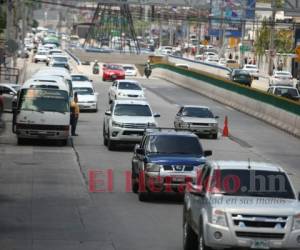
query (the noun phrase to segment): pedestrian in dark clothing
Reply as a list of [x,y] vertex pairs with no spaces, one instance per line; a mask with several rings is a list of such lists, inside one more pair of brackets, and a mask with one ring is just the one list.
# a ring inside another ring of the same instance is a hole
[[78,134],[76,134],[76,129],[77,123],[79,116],[80,111],[79,109],[78,100],[78,96],[76,92],[74,94],[74,99],[71,103],[70,108],[70,113],[71,113],[70,117],[71,131],[71,135],[74,136],[78,136]]

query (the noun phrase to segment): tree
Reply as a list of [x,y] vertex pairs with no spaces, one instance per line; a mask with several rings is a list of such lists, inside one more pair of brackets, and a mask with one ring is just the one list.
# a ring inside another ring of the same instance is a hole
[[258,57],[258,65],[260,64],[262,56],[266,53],[264,52],[269,49],[269,45],[270,29],[268,26],[267,21],[267,19],[265,18],[262,23],[261,29],[257,30],[257,38],[254,45],[255,50],[256,54]]
[[275,39],[274,41],[276,50],[279,53],[291,53],[293,49],[293,32],[290,30],[280,30],[276,32]]
[[3,33],[3,32],[6,27],[6,5],[3,3],[1,3],[0,8],[0,34]]

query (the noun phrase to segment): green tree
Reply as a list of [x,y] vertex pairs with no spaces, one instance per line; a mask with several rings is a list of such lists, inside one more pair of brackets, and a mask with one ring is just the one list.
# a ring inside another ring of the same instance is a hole
[[254,46],[256,54],[258,57],[258,64],[260,64],[262,56],[266,53],[264,52],[269,49],[269,45],[270,29],[268,26],[268,24],[266,18],[265,18],[262,23],[261,29],[257,30],[256,42],[255,40]]
[[274,43],[275,43],[275,45],[276,51],[280,53],[291,53],[293,49],[293,32],[290,30],[280,30],[276,32]]
[[3,32],[6,27],[6,5],[3,3],[1,3],[0,8],[0,34],[3,33]]

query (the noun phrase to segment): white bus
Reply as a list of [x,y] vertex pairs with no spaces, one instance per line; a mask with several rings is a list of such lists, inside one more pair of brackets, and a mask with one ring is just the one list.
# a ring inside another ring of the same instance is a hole
[[70,117],[70,109],[69,94],[67,90],[52,88],[40,88],[40,86],[34,86],[30,88],[22,88],[19,92],[17,101],[13,109],[13,132],[17,134],[18,144],[23,144],[26,139],[34,139],[57,140],[61,141],[63,145],[66,145],[69,137]]

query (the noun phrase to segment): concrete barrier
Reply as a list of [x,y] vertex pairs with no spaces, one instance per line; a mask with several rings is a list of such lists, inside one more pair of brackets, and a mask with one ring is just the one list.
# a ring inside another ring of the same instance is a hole
[[[225,86],[227,82],[224,82],[224,88],[212,84],[213,80],[209,83],[195,78],[188,74],[182,74],[166,68],[160,68],[159,66],[153,70],[153,76],[159,77],[165,79],[185,88],[192,90],[219,102],[267,122],[300,138],[300,104],[298,105],[281,98],[271,96],[265,93],[261,93],[257,91],[249,89],[245,89],[244,92],[248,92],[248,96],[243,95],[243,89],[238,89],[244,87],[236,86]],[[283,103],[286,107],[279,108],[279,103]],[[235,88],[238,90],[233,91],[229,88]],[[262,101],[265,94],[266,102]]]

